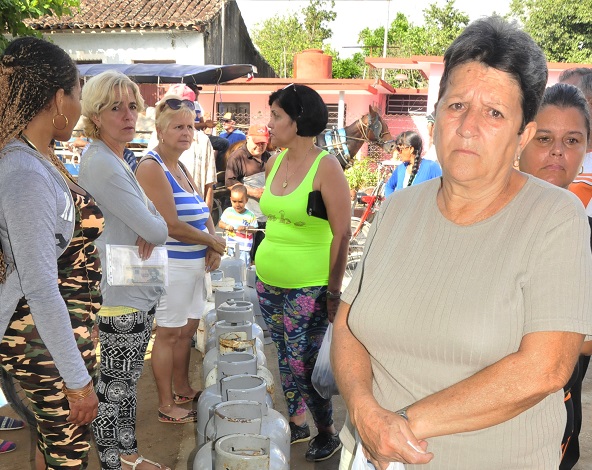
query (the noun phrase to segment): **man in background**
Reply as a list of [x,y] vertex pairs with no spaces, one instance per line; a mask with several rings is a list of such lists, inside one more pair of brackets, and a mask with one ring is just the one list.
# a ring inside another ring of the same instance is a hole
[[225,177],[225,185],[229,190],[237,183],[241,183],[245,185],[249,199],[245,207],[255,214],[261,226],[266,220],[259,207],[259,201],[263,192],[265,183],[265,166],[271,154],[266,150],[269,139],[269,131],[265,125],[254,125],[249,128],[245,143],[231,154],[228,159]]
[[[216,169],[219,173],[225,170],[225,155],[230,145],[228,141],[221,137],[207,134],[213,148],[216,152],[215,159]],[[202,87],[195,84],[186,84],[194,93],[195,97],[196,120],[194,125],[196,130],[205,131],[207,129],[212,129],[217,125],[213,120],[204,120],[202,108],[198,101],[199,95],[202,89]]]
[[235,114],[228,112],[223,115],[222,121],[224,130],[220,135],[221,138],[226,138],[231,146],[237,142],[246,140],[245,134],[240,130],[236,129],[236,119]]

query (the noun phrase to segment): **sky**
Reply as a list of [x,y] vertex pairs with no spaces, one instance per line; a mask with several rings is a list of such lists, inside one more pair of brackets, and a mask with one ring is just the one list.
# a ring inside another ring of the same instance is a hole
[[[421,25],[423,18],[423,10],[434,2],[441,6],[445,5],[445,0],[335,0],[335,8],[337,15],[336,20],[329,25],[333,32],[333,36],[329,43],[338,51],[341,58],[349,57],[362,49],[351,48],[347,46],[356,46],[359,32],[366,27],[373,29],[384,25],[392,22],[398,11],[406,14],[411,22],[417,25]],[[301,10],[308,5],[309,1],[295,0],[236,0],[247,27],[250,31],[258,23],[262,23],[268,18],[278,15],[285,16]],[[472,20],[495,13],[504,15],[509,11],[510,0],[498,0],[494,2],[488,2],[481,0],[455,0],[455,8],[468,14]]]

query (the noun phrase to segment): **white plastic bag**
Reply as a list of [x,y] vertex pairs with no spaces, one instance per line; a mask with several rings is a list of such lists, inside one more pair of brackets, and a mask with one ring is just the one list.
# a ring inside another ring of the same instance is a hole
[[[351,470],[375,470],[374,465],[368,461],[363,451],[362,447],[361,442],[358,441],[355,449],[354,456],[352,463]],[[399,462],[391,462],[387,468],[387,470],[406,470],[403,464]]]
[[338,395],[339,393],[332,370],[330,359],[330,350],[333,324],[329,323],[319,352],[312,376],[312,384],[322,398],[329,399],[334,395]]
[[154,248],[149,259],[143,260],[140,258],[137,246],[116,245],[106,244],[106,250],[107,266],[103,268],[107,275],[107,283],[112,286],[156,286],[163,287],[168,286],[168,259],[166,247],[160,246]]

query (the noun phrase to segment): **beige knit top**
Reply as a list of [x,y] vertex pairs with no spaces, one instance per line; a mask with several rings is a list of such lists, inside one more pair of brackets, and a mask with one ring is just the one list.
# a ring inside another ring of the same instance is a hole
[[[569,331],[592,334],[592,261],[588,221],[581,203],[570,193],[530,176],[524,186],[511,202],[492,217],[469,226],[459,226],[444,218],[435,202],[441,179],[435,179],[393,194],[382,207],[372,226],[365,255],[342,299],[351,306],[349,325],[354,335],[364,344],[370,355],[374,376],[373,389],[378,402],[389,410],[397,410],[473,375],[487,366],[518,350],[522,337],[531,331]],[[429,465],[406,465],[406,469],[445,470],[534,470],[557,469],[566,417],[562,391],[558,391],[527,411],[506,422],[483,430],[428,439],[429,449],[435,456]],[[353,451],[352,428],[349,418],[341,435],[347,449]],[[524,370],[524,380],[529,380],[529,370]]]

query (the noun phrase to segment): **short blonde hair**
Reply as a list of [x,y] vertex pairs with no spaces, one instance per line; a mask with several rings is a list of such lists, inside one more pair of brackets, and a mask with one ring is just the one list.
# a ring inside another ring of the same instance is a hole
[[179,114],[189,116],[194,120],[196,115],[195,110],[189,108],[186,104],[182,103],[179,109],[175,110],[166,104],[166,100],[171,99],[177,99],[183,102],[183,98],[178,95],[173,94],[167,95],[156,105],[155,114],[155,126],[157,133],[164,131],[167,129],[172,119]]
[[91,119],[97,116],[106,109],[110,108],[118,102],[118,97],[131,90],[139,112],[144,111],[144,102],[137,84],[124,74],[114,70],[109,70],[93,77],[83,86],[82,93],[82,104],[83,126],[85,135],[90,138],[95,139],[100,137],[99,129]]

